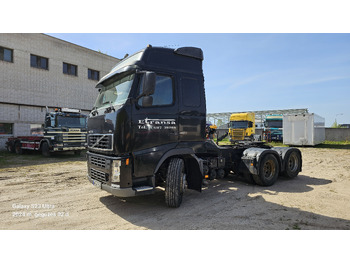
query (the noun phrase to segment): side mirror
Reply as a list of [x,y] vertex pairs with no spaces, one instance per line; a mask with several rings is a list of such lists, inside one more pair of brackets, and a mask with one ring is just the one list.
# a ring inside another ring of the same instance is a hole
[[45,120],[45,126],[43,125],[45,127],[50,127],[51,125],[51,120],[49,116],[47,116]]
[[151,96],[144,96],[146,97],[142,97],[142,106],[145,107],[151,107],[153,104],[153,97]]
[[143,90],[142,95],[145,96],[149,96],[154,94],[156,82],[156,74],[153,72],[146,72],[143,77],[143,84],[142,82]]

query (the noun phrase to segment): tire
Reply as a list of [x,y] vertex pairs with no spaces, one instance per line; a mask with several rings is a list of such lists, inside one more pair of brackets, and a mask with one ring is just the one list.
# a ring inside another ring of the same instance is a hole
[[242,174],[244,178],[249,184],[254,184],[252,185],[256,184],[254,180],[253,175],[250,173],[244,173]]
[[292,150],[285,158],[285,169],[282,174],[286,177],[289,178],[295,178],[299,173],[301,165],[301,158],[300,154],[296,151]]
[[225,171],[224,178],[225,178],[229,176],[230,174],[230,170],[226,169],[223,170]]
[[180,206],[182,202],[183,195],[186,187],[186,175],[184,172],[185,169],[184,160],[180,158],[172,158],[168,166],[165,189],[165,201],[167,206],[176,208]]
[[75,152],[74,150],[74,155],[79,156],[81,155],[81,150],[76,150]]
[[42,155],[45,157],[49,157],[51,154],[49,148],[49,146],[47,142],[43,142],[41,146]]
[[12,141],[8,142],[7,147],[8,152],[15,153],[15,150],[14,143],[15,142]]
[[224,169],[221,169],[217,170],[216,178],[219,179],[221,179],[225,177],[225,173]]
[[213,180],[217,178],[217,171],[215,169],[211,169],[209,175],[209,180]]
[[16,154],[21,154],[19,155],[23,154],[23,150],[21,146],[21,142],[20,141],[16,141],[15,144],[15,150]]
[[253,174],[253,178],[256,184],[260,185],[261,186],[269,186],[273,185],[276,181],[278,177],[279,171],[280,170],[278,161],[276,157],[272,154],[266,154],[262,159],[260,162],[259,167],[258,173],[257,175]]

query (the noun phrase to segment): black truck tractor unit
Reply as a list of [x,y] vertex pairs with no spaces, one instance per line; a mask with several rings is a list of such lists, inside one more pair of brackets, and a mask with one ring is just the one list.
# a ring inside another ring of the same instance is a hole
[[99,188],[119,197],[129,197],[153,193],[158,185],[165,188],[165,201],[168,207],[179,207],[186,188],[201,191],[203,180],[222,178],[232,172],[242,175],[252,182],[264,186],[273,185],[280,174],[291,178],[297,176],[302,166],[301,152],[295,148],[272,148],[259,142],[247,142],[226,146],[219,146],[206,138],[206,104],[203,73],[202,69],[203,53],[201,49],[192,47],[173,49],[148,46],[148,47],[121,61],[104,77],[99,82],[96,87],[99,93],[88,119],[88,180]]

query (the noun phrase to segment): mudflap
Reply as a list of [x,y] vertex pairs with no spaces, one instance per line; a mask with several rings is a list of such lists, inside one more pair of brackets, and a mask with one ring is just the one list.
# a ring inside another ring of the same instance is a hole
[[185,159],[185,163],[186,169],[187,175],[186,173],[187,187],[188,189],[192,189],[201,192],[202,190],[202,181],[203,179],[201,170],[203,169],[203,165],[201,165],[201,160],[194,156],[186,158]]

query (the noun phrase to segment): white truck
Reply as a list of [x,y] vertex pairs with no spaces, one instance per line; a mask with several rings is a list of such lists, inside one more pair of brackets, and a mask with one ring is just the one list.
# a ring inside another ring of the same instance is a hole
[[323,143],[325,140],[325,119],[317,114],[311,113],[307,113],[303,114],[291,114],[283,115],[283,144],[289,145],[302,146],[314,146]]

